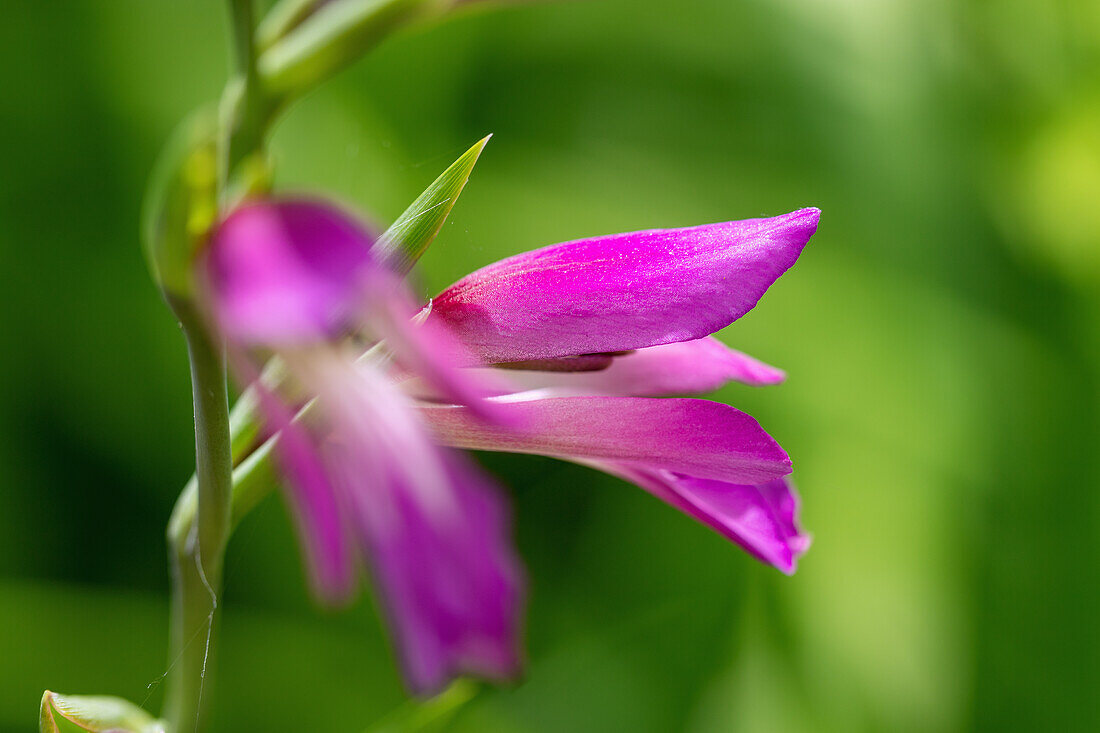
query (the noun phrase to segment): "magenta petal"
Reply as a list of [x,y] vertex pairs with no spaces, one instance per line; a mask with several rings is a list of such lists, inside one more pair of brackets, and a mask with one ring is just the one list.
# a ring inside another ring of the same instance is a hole
[[[462,345],[437,321],[428,320],[418,323],[414,322],[415,309],[411,305],[403,282],[395,281],[383,287],[376,287],[372,297],[373,311],[376,315],[373,326],[389,347],[394,359],[406,373],[415,374],[438,399],[467,407],[484,420],[502,422],[506,420],[496,406],[483,398],[509,390],[498,376],[486,370],[460,369],[457,365],[474,363],[473,359]],[[376,278],[380,286],[385,278]]]
[[365,497],[359,502],[365,548],[386,614],[394,631],[405,676],[412,691],[421,695],[436,694],[461,673],[496,679],[513,678],[520,670],[519,637],[523,589],[522,571],[510,543],[510,526],[502,498],[481,475],[454,453],[443,456],[448,471],[450,500],[437,507],[400,482],[390,482],[387,497]]
[[513,676],[519,669],[518,632],[522,606],[522,572],[511,547],[508,515],[500,495],[461,456],[435,445],[409,400],[372,368],[352,370],[338,361],[315,362],[313,372],[334,427],[325,444],[328,471],[348,501],[359,539],[391,627],[410,688],[421,695],[437,692],[458,674],[467,673],[495,678]]
[[614,357],[607,369],[586,371],[510,371],[511,381],[528,389],[559,388],[573,394],[596,394],[630,396],[655,396],[701,394],[715,390],[732,380],[756,386],[778,384],[785,378],[784,372],[728,347],[713,337],[644,348],[628,354]]
[[280,461],[287,479],[288,495],[294,507],[293,515],[304,547],[310,578],[317,596],[328,603],[337,603],[347,599],[354,587],[354,565],[351,561],[338,502],[322,466],[301,428],[291,424],[282,429],[277,448]]
[[638,485],[737,543],[759,559],[788,574],[794,574],[799,556],[809,548],[810,539],[798,525],[799,498],[788,478],[777,479],[758,485],[742,485],[691,477],[664,471],[649,471],[610,465],[596,466]]
[[636,468],[671,471],[730,482],[756,484],[790,474],[790,458],[752,417],[725,404],[696,399],[654,399],[623,397],[586,396],[520,400],[501,398],[492,400],[525,430],[506,430],[478,421],[464,408],[445,406],[421,406],[421,413],[443,442],[460,448],[548,455],[570,460],[612,462]]
[[448,326],[485,363],[519,361],[628,350],[702,338],[717,331],[748,312],[771,284],[793,264],[818,225],[819,211],[811,207],[778,217],[731,222],[682,229],[654,230],[566,242],[505,259],[473,273],[444,291],[434,302],[433,316]]
[[306,430],[292,421],[291,411],[263,386],[259,380],[254,380],[253,385],[259,395],[261,409],[265,414],[269,432],[278,434],[275,451],[286,480],[284,484],[287,498],[292,507],[291,515],[295,521],[305,557],[310,581],[317,596],[327,603],[337,603],[347,599],[354,587],[355,573],[344,522],[341,518],[344,508],[323,464],[320,450]]
[[206,281],[216,321],[229,338],[245,343],[273,345],[317,340],[337,332],[358,302],[364,271],[371,262],[370,248],[374,239],[346,214],[326,203],[301,201],[262,201],[239,206],[215,230],[206,254]]

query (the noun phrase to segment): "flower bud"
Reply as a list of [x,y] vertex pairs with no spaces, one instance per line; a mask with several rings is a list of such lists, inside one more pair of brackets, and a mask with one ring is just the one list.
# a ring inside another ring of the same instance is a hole
[[102,696],[71,696],[59,694],[46,690],[42,698],[40,716],[40,733],[73,733],[90,731],[97,733],[165,733],[164,722],[156,720],[144,710],[121,698]]

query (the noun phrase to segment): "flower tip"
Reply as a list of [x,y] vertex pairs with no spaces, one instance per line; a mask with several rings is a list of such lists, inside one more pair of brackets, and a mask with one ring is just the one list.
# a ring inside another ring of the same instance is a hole
[[748,383],[754,386],[770,386],[780,384],[786,381],[787,375],[784,370],[764,364],[760,364],[760,366],[752,376],[752,381]]
[[765,480],[772,481],[781,480],[793,473],[793,462],[790,456],[782,446],[770,435],[763,431],[758,422],[753,419],[756,426],[763,434],[764,440],[763,451],[771,462],[774,469],[775,475]]
[[821,211],[818,207],[803,207],[779,218],[785,226],[794,229],[796,228],[805,232],[806,240],[815,233],[819,223]]
[[795,575],[800,558],[810,547],[812,539],[810,534],[799,531],[799,534],[789,538],[787,542],[787,546],[790,558],[781,564],[776,564],[775,567],[788,577]]
[[792,258],[787,266],[788,268],[800,254],[802,250],[817,231],[821,210],[814,207],[806,207],[763,220],[763,228],[760,233],[770,240],[775,248]]
[[485,147],[493,136],[493,133],[489,133],[477,141],[462,157],[468,159],[472,156],[472,160],[475,161],[479,158]]

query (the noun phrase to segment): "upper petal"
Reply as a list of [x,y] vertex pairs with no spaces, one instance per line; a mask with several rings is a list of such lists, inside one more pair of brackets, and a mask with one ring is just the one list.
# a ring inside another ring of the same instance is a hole
[[475,272],[444,291],[434,302],[433,317],[446,322],[471,350],[486,362],[522,361],[592,353],[615,352],[701,338],[717,331],[749,311],[773,282],[793,264],[818,225],[819,209],[806,208],[782,216],[677,229],[644,231],[566,242],[508,258]]
[[522,431],[504,429],[479,421],[464,407],[422,405],[421,412],[430,426],[445,443],[461,448],[547,455],[573,460],[613,462],[633,467],[670,471],[736,483],[761,483],[790,473],[790,458],[752,417],[725,404],[696,399],[657,399],[594,396],[538,398],[531,393],[490,400],[514,415],[515,422],[525,427]]
[[227,336],[243,343],[270,345],[314,341],[338,331],[360,297],[363,276],[372,259],[370,248],[375,238],[347,214],[326,203],[300,200],[264,201],[248,202],[236,209],[216,228],[206,252],[206,282],[215,319]]

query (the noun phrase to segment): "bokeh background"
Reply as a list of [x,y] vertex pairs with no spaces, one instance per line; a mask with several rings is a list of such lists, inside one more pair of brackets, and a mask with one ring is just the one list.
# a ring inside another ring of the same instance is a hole
[[[281,186],[336,193],[386,224],[475,139],[495,133],[453,215],[420,268],[426,295],[481,264],[547,243],[581,236],[777,214],[808,204],[823,208],[822,226],[800,261],[723,339],[789,371],[788,383],[765,390],[731,385],[716,396],[755,415],[792,454],[814,544],[795,578],[783,577],[635,488],[574,466],[532,457],[482,456],[515,499],[518,542],[531,575],[527,677],[512,689],[481,688],[443,727],[459,731],[1100,731],[1100,493],[1100,4],[1089,0],[594,0],[476,12],[398,36],[291,110],[272,140]],[[167,575],[161,528],[194,460],[184,343],[146,274],[136,235],[143,189],[159,148],[183,114],[218,95],[228,66],[223,8],[217,0],[2,0],[0,51],[0,731],[32,731],[41,690],[115,694],[159,708],[166,665]],[[239,528],[230,549],[215,725],[222,731],[363,731],[402,714],[404,697],[369,597],[342,614],[312,606],[281,501],[270,499]]]

